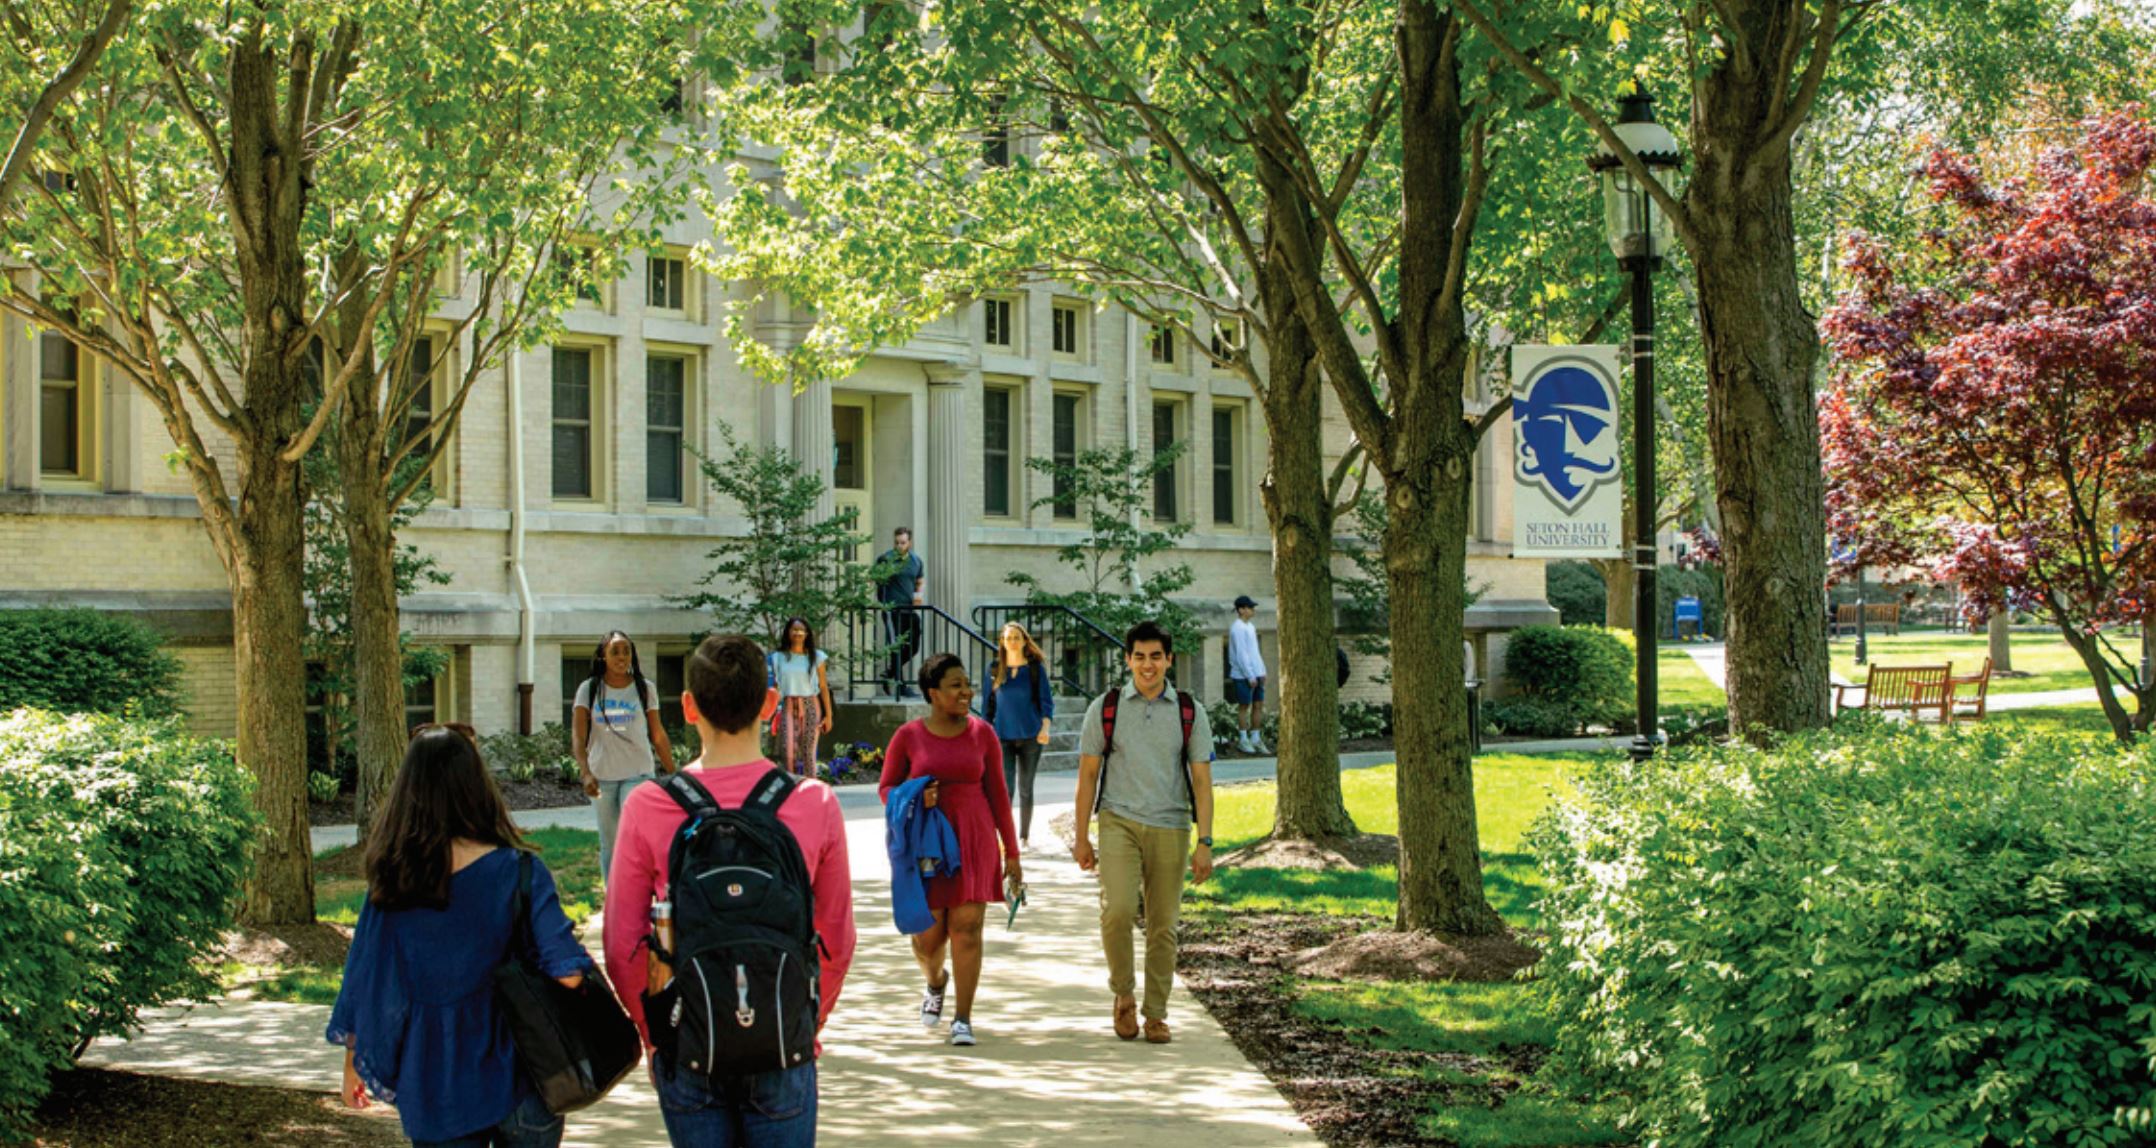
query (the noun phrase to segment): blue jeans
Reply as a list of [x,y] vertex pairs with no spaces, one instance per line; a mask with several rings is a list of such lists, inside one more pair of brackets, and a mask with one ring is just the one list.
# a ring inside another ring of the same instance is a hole
[[690,1072],[673,1072],[669,1056],[654,1054],[650,1069],[673,1148],[813,1148],[816,1136],[817,1104],[816,1063],[730,1080],[714,1081]]
[[638,785],[654,779],[649,774],[621,780],[602,780],[598,782],[599,792],[592,800],[596,810],[602,881],[610,876],[613,848],[623,805],[628,792]]
[[451,1140],[414,1142],[415,1148],[558,1148],[564,1132],[564,1118],[549,1112],[535,1093],[527,1097],[498,1125]]

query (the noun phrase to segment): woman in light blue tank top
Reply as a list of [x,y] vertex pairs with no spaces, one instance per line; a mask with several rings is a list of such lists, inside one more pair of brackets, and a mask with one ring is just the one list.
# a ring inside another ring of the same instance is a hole
[[817,648],[813,629],[803,617],[789,618],[781,632],[780,648],[767,655],[772,685],[779,691],[780,701],[772,721],[772,731],[781,749],[782,764],[789,773],[804,777],[817,776],[817,742],[832,726],[833,708],[825,665],[827,656]]

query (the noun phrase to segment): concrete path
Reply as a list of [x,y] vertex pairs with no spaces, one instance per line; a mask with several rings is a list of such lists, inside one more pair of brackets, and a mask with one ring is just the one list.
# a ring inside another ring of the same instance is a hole
[[[1220,1027],[1178,986],[1170,1011],[1176,1041],[1164,1047],[1114,1038],[1099,947],[1096,885],[1058,849],[1026,856],[1029,902],[1011,931],[992,913],[984,978],[973,1014],[982,1045],[953,1050],[917,1023],[921,980],[906,940],[892,928],[881,817],[872,790],[845,792],[861,945],[824,1038],[819,1135],[823,1145],[966,1142],[987,1145],[1119,1145],[1142,1142],[1227,1147],[1318,1144],[1269,1081],[1236,1050]],[[164,1075],[335,1091],[342,1057],[322,1040],[327,1007],[228,1000],[188,1010],[154,1010],[143,1033],[131,1042],[99,1041],[84,1062]],[[634,1074],[598,1105],[570,1117],[565,1145],[665,1146],[663,1127],[648,1080]],[[1068,778],[1042,778],[1042,788],[1059,795],[1036,808],[1036,846],[1055,843],[1045,825],[1069,808]],[[1223,763],[1223,775],[1253,772],[1256,763]]]

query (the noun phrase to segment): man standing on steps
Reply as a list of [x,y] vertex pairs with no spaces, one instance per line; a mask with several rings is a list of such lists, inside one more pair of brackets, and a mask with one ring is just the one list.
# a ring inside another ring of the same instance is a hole
[[1227,647],[1228,701],[1239,708],[1238,749],[1247,754],[1264,753],[1261,735],[1266,672],[1253,619],[1256,602],[1246,594],[1234,600],[1236,619],[1230,623]]
[[[1143,891],[1146,936],[1143,1033],[1150,1043],[1168,1044],[1167,1006],[1177,958],[1176,926],[1187,856],[1193,880],[1202,884],[1212,873],[1212,745],[1206,712],[1190,693],[1169,688],[1167,676],[1173,660],[1172,637],[1150,620],[1131,628],[1124,641],[1131,681],[1092,701],[1081,734],[1073,856],[1082,869],[1098,871],[1101,894],[1101,924],[1116,1035],[1128,1041],[1140,1034],[1132,935]],[[1100,846],[1097,853],[1091,836],[1097,797]],[[1193,821],[1197,829],[1196,850],[1190,848]]]
[[885,643],[892,648],[887,676],[892,684],[894,698],[903,699],[909,695],[905,666],[919,651],[922,621],[918,612],[907,608],[925,605],[925,564],[914,550],[911,528],[900,526],[893,532],[893,547],[879,559],[879,565],[890,571],[878,586],[878,599],[883,608]]

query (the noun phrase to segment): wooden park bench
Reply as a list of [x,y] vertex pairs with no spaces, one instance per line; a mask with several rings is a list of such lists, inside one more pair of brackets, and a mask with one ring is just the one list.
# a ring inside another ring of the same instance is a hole
[[[1934,713],[1942,723],[1950,720],[1952,701],[1951,665],[1885,666],[1875,664],[1869,667],[1864,685],[1840,684],[1835,685],[1835,711],[1853,708],[1880,713],[1905,713],[1919,721],[1927,710]],[[1845,699],[1851,692],[1861,692],[1864,696],[1858,704],[1850,705]]]
[[[1901,607],[1900,602],[1881,602],[1864,604],[1864,620],[1866,629],[1900,635]],[[1856,633],[1858,626],[1859,604],[1853,603],[1837,604],[1831,627],[1833,637]]]
[[1988,685],[1992,674],[1993,664],[1991,658],[1986,656],[1978,673],[1965,676],[1949,675],[1949,706],[1946,718],[1950,722],[1965,718],[1981,721],[1986,717],[1988,704]]

